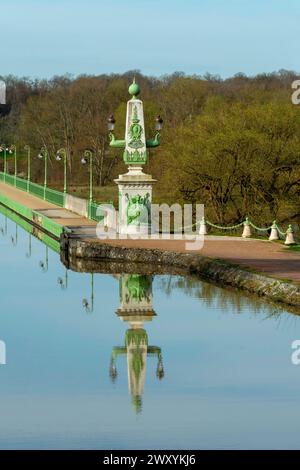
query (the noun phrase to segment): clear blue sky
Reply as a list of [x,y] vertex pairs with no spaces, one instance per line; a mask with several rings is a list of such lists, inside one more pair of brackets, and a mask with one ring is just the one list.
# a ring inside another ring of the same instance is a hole
[[0,46],[0,75],[15,74],[20,76],[47,77],[68,72],[72,74],[95,74],[126,71],[132,69],[140,69],[144,74],[160,75],[177,71],[200,74],[210,72],[225,77],[240,72],[251,74],[274,71],[282,68],[300,71],[299,38],[300,0],[68,0],[0,0],[1,41]]

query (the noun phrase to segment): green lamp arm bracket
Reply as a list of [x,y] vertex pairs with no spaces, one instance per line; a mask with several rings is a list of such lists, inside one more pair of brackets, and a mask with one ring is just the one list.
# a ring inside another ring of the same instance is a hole
[[109,133],[110,142],[110,146],[116,148],[125,148],[126,143],[125,140],[116,140],[114,135],[111,131],[111,133]]
[[147,354],[149,355],[153,355],[153,356],[161,354],[161,348],[157,346],[148,346],[147,350]]
[[149,148],[158,147],[160,144],[160,133],[157,132],[154,139],[147,140],[146,143],[146,147]]

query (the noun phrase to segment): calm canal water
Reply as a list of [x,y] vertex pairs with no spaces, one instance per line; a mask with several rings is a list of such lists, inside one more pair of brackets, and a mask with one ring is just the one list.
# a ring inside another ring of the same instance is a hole
[[0,449],[130,449],[145,448],[186,449],[299,448],[300,412],[300,367],[291,364],[291,341],[300,338],[300,324],[298,316],[197,280],[173,276],[141,276],[137,274],[81,274],[65,270],[57,253],[33,236],[3,214],[0,209],[0,290],[1,294],[0,321],[1,358],[0,373]]

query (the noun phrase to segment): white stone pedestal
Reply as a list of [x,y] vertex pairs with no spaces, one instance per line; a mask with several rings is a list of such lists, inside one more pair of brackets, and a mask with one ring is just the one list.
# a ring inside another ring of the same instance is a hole
[[151,177],[153,176],[143,173],[141,167],[133,166],[129,168],[128,173],[121,175],[115,181],[118,186],[119,192],[119,234],[137,236],[147,235],[151,233],[151,214],[152,190],[153,184],[157,181]]

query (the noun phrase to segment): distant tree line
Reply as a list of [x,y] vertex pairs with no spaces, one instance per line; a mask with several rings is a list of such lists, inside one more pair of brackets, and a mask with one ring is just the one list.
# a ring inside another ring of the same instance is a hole
[[[115,135],[122,136],[124,131],[128,86],[135,76],[142,89],[141,97],[144,102],[147,136],[151,137],[154,132],[155,117],[160,114],[164,120],[161,148],[151,151],[146,170],[158,179],[157,188],[157,202],[196,202],[205,204],[207,218],[222,224],[231,224],[249,215],[259,223],[270,222],[276,218],[279,222],[300,221],[300,108],[291,103],[291,83],[299,78],[294,72],[284,71],[250,77],[240,74],[225,80],[208,74],[204,76],[189,76],[179,73],[159,78],[147,77],[136,71],[130,71],[122,75],[77,76],[58,76],[48,80],[35,80],[11,76],[1,77],[7,83],[7,101],[11,108],[9,114],[0,116],[0,141],[9,144],[16,143],[19,147],[19,172],[26,174],[26,161],[23,146],[27,143],[32,149],[32,154],[36,155],[42,145],[46,145],[50,156],[52,185],[58,187],[62,182],[62,173],[54,158],[57,148],[66,147],[68,156],[68,178],[74,184],[82,184],[87,178],[80,169],[79,158],[85,148],[93,150],[95,156],[94,167],[95,185],[107,187],[113,184],[113,179],[125,169],[122,159],[122,154],[110,149],[107,133],[107,117],[113,113],[116,119]],[[33,158],[34,173],[37,180],[42,180],[42,165]]]

